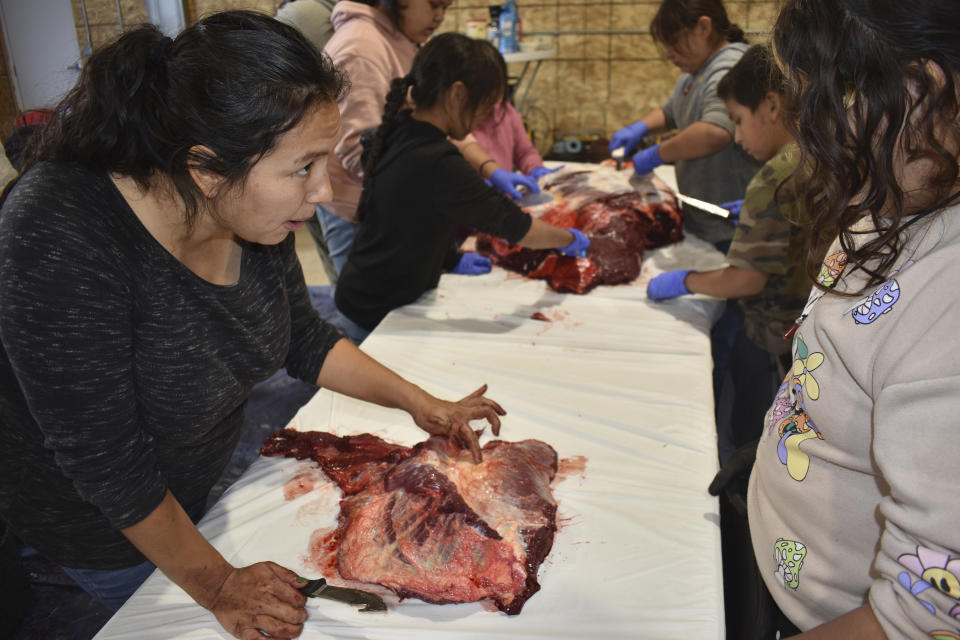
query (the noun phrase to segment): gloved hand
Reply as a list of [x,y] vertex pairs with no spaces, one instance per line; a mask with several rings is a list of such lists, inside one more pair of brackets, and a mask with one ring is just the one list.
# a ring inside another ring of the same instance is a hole
[[611,152],[618,148],[623,147],[625,155],[635,148],[649,132],[649,126],[642,121],[638,121],[633,124],[619,130],[612,135],[609,145],[609,149]]
[[539,193],[540,189],[535,178],[520,173],[510,172],[501,168],[494,171],[489,180],[493,187],[515,199],[520,199],[523,195],[518,191],[516,187],[523,186],[527,188],[530,193]]
[[740,199],[727,202],[720,204],[721,207],[730,211],[730,219],[735,226],[738,222],[739,216],[744,200]]
[[566,230],[571,232],[574,236],[573,240],[568,246],[557,248],[558,252],[567,257],[586,257],[586,251],[590,245],[590,240],[580,230],[573,228],[567,228]]
[[468,252],[461,255],[459,262],[451,273],[466,275],[479,275],[487,273],[491,271],[492,263],[491,259],[476,253]]
[[635,173],[641,175],[649,173],[658,166],[664,163],[659,153],[660,143],[642,150],[635,154],[632,159]]
[[532,169],[527,175],[536,180],[538,180],[544,176],[557,171],[565,165],[560,165],[555,168],[551,169],[547,168],[544,166],[539,166]]
[[647,298],[656,301],[687,295],[691,293],[687,288],[685,284],[685,278],[692,270],[675,270],[662,273],[654,278],[648,283],[647,292]]

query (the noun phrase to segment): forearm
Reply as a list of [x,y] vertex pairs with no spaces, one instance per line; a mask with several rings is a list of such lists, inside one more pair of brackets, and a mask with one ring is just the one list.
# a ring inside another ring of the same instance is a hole
[[522,246],[532,249],[545,249],[565,247],[575,240],[573,234],[569,231],[542,221],[537,219],[533,219],[531,226],[527,233],[518,243]]
[[380,405],[385,407],[402,409],[413,415],[428,397],[427,393],[370,357],[359,349],[348,340],[344,339],[338,342],[327,355],[317,381],[317,385],[348,396]]
[[869,605],[866,604],[841,616],[799,635],[791,636],[791,640],[885,640],[887,637]]
[[731,140],[730,134],[724,129],[716,125],[704,122],[698,122],[689,126],[673,137],[660,144],[659,154],[663,161],[669,163],[684,160],[694,159],[709,156],[723,149]]
[[662,108],[657,108],[653,109],[639,119],[649,126],[649,132],[654,134],[663,132],[667,130],[667,125],[666,116]]
[[130,527],[121,530],[125,537],[171,580],[179,586],[199,604],[207,609],[211,608],[224,582],[233,568],[198,530],[169,490],[162,501],[145,519]]
[[760,271],[730,266],[725,268],[711,271],[689,273],[685,280],[685,285],[690,292],[704,294],[719,298],[729,299],[747,297],[761,292],[766,284],[770,274]]
[[474,169],[485,179],[489,178],[496,169],[501,168],[499,164],[495,161],[472,134],[469,134],[461,141],[449,139],[458,149],[463,156]]

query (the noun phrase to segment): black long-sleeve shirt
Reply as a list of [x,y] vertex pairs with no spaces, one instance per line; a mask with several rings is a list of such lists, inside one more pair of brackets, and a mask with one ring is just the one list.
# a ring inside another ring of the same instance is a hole
[[458,227],[462,225],[499,236],[515,243],[529,232],[532,221],[518,206],[487,186],[440,129],[404,114],[389,138],[372,174],[372,187],[362,195],[363,218],[353,248],[338,280],[335,296],[337,308],[354,322],[367,329],[373,329],[390,310],[414,301],[425,292],[436,287],[443,269],[456,267],[451,251]]
[[327,352],[341,336],[312,309],[291,235],[278,246],[244,245],[239,282],[225,287],[202,280],[170,254],[148,233],[108,177],[71,165],[40,164],[23,176],[0,211],[0,515],[22,539],[58,564],[78,568],[115,569],[139,563],[144,559],[118,530],[140,522],[158,505],[168,488],[189,512],[201,504],[230,458],[242,425],[246,400],[253,386],[285,365],[290,375],[315,383]]

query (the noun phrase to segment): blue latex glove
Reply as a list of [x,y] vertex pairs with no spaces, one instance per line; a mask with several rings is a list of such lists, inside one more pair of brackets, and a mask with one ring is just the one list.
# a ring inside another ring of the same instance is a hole
[[574,236],[573,240],[569,245],[556,249],[563,255],[567,257],[585,257],[587,248],[590,246],[590,241],[580,230],[573,228],[567,228],[566,230],[571,232]]
[[730,219],[735,226],[738,222],[739,216],[744,200],[740,199],[723,203],[719,205],[721,207],[730,211]]
[[642,175],[649,173],[655,168],[663,164],[664,162],[659,154],[660,143],[642,150],[635,154],[632,159],[635,173]]
[[633,124],[619,130],[612,135],[609,145],[609,149],[611,152],[618,148],[623,147],[625,155],[635,148],[649,132],[649,126],[642,121],[638,121]]
[[692,271],[688,270],[675,270],[663,273],[655,277],[648,283],[647,292],[648,299],[657,301],[690,294],[685,284],[685,278]]
[[505,170],[501,168],[494,171],[489,180],[493,187],[515,199],[520,199],[523,195],[516,188],[522,186],[526,187],[530,193],[539,193],[540,189],[536,179],[521,173],[511,172]]
[[544,176],[557,171],[565,165],[560,165],[555,168],[551,169],[547,168],[544,166],[539,166],[534,168],[527,174],[534,179],[538,180]]
[[492,263],[491,259],[476,253],[468,252],[461,255],[459,262],[451,273],[466,275],[479,275],[487,273],[491,271]]

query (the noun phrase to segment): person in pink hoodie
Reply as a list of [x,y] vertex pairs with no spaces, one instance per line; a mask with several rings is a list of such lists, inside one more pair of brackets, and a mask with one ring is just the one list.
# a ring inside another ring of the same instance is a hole
[[517,171],[537,178],[551,170],[543,168],[543,160],[527,134],[521,116],[514,106],[505,100],[494,105],[488,117],[476,126],[472,132],[478,142],[501,167],[509,171]]
[[[493,185],[514,198],[520,198],[520,193],[516,191],[516,186],[525,186],[531,192],[535,193],[540,189],[535,182],[543,176],[554,171],[543,166],[543,160],[526,132],[521,115],[509,101],[505,99],[496,104],[485,119],[476,125],[471,133],[460,146],[461,153],[473,164],[479,164],[471,158],[472,154],[481,155],[480,148],[475,151],[465,149],[474,141],[488,156],[479,160],[481,176],[485,173],[484,169],[502,169],[532,179],[533,186],[524,181],[504,189],[498,184]],[[504,77],[508,77],[506,63],[501,54],[499,59]]]
[[371,0],[367,3],[343,0],[336,4],[330,16],[335,32],[323,48],[336,65],[346,70],[351,83],[351,90],[338,103],[341,113],[341,135],[328,161],[328,170],[333,190],[333,200],[317,207],[317,215],[325,247],[318,246],[326,268],[331,284],[335,284],[339,272],[345,262],[356,233],[356,211],[362,189],[362,134],[379,126],[391,80],[408,74],[419,46],[427,40],[440,25],[451,0],[407,0],[402,4],[397,0]]

